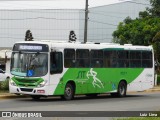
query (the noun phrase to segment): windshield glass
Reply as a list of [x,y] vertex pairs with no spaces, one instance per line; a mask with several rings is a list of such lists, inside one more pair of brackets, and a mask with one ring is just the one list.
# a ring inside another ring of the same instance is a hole
[[46,75],[48,71],[48,54],[46,53],[28,53],[14,52],[12,53],[11,66],[11,74],[19,76],[36,77],[38,77]]

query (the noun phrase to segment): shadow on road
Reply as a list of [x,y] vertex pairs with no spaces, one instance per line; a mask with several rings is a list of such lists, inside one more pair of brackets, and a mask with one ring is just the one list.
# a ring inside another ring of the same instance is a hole
[[125,97],[120,98],[118,97],[112,97],[111,95],[107,94],[102,94],[100,95],[99,95],[95,97],[89,97],[85,95],[79,95],[75,96],[75,98],[73,100],[67,101],[60,98],[62,97],[56,96],[42,97],[41,99],[37,100],[35,100],[28,96],[28,97],[16,99],[16,100],[21,101],[25,101],[30,102],[28,101],[33,102],[58,102],[56,101],[63,102],[68,102],[79,101],[92,100],[90,101],[94,100],[92,101],[99,100],[107,100],[111,101],[109,100],[115,101],[113,100],[117,101],[117,99],[124,100],[126,99],[127,100],[131,98],[133,99],[134,97],[135,99],[140,98],[147,97],[147,95],[137,95],[133,94],[135,95],[130,94],[132,95],[128,95]]

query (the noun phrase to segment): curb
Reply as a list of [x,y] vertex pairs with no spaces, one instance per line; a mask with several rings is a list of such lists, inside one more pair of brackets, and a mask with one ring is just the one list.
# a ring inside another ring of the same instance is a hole
[[6,98],[23,98],[28,97],[24,95],[20,95],[8,94],[7,92],[7,95],[3,94],[4,95],[0,95],[0,98],[3,98],[1,99]]
[[160,91],[160,89],[152,89],[148,90],[143,91],[145,92],[155,92]]

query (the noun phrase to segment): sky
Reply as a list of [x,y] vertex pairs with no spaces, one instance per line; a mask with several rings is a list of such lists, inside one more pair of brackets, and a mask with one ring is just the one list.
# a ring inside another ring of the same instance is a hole
[[[0,0],[0,9],[85,9],[85,0],[27,0],[29,1],[21,0],[9,0],[11,1],[4,0]],[[89,7],[93,7],[107,5],[121,2],[128,1],[130,0],[89,0]]]

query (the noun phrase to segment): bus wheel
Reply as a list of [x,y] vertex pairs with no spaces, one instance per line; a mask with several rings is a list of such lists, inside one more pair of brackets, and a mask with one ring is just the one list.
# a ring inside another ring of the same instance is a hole
[[126,83],[123,81],[121,81],[118,86],[118,90],[117,95],[120,97],[125,97],[126,96],[126,92],[127,88]]
[[61,97],[64,98],[66,100],[70,100],[74,98],[74,90],[72,84],[68,83],[67,83],[65,88],[64,95]]
[[34,100],[39,100],[41,97],[42,96],[36,95],[31,95],[31,98]]

